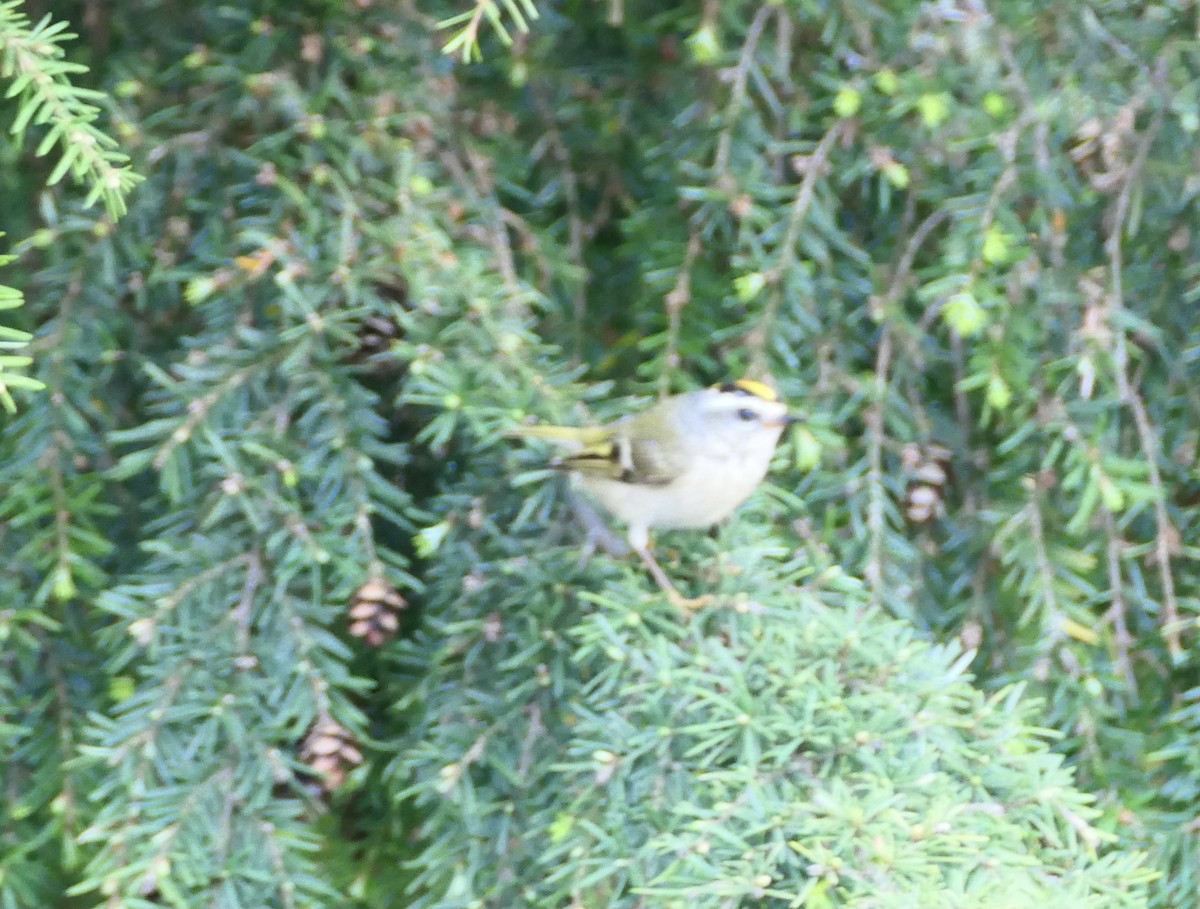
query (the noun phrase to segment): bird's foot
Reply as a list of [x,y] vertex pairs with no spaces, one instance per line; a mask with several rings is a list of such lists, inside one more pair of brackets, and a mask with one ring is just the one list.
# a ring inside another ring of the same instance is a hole
[[716,599],[711,595],[704,595],[692,598],[684,596],[677,590],[673,589],[666,592],[668,602],[686,615],[712,604]]
[[695,598],[686,597],[680,593],[654,558],[645,542],[635,546],[636,550],[645,563],[653,578],[666,597],[669,603],[685,615],[689,615],[692,611],[697,610],[712,603],[714,599],[710,594]]

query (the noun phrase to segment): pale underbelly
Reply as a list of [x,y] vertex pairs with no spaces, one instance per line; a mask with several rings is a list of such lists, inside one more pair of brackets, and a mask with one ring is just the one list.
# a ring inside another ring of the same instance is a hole
[[583,483],[607,510],[627,524],[676,529],[703,528],[724,520],[747,499],[765,475],[766,464],[761,471],[748,471],[743,467],[735,472],[706,470],[688,472],[666,486],[644,486],[593,477],[583,477]]

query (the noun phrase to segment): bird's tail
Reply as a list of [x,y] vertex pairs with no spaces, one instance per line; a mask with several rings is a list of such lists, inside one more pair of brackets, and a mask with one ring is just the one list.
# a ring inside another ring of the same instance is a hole
[[535,438],[557,444],[572,452],[578,452],[593,448],[604,443],[608,438],[609,433],[603,427],[581,427],[559,426],[542,424],[515,427],[504,434],[510,437]]

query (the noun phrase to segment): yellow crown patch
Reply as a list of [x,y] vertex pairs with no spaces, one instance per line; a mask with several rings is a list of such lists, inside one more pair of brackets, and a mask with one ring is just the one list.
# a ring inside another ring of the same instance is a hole
[[770,402],[775,402],[779,400],[779,395],[774,389],[764,383],[750,379],[742,379],[734,382],[718,386],[720,391],[728,393],[739,392],[748,394]]

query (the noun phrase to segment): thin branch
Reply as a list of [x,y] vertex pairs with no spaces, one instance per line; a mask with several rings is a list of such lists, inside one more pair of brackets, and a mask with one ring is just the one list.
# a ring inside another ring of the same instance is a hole
[[966,394],[963,389],[963,382],[966,376],[966,353],[963,338],[956,332],[951,332],[950,336],[952,365],[954,376],[952,391],[954,402],[955,419],[965,446],[971,436],[971,417],[970,406]]
[[680,266],[675,285],[665,298],[665,306],[668,318],[668,333],[662,368],[659,379],[659,395],[662,399],[669,394],[671,373],[679,365],[678,346],[682,311],[691,300],[691,276],[695,261],[701,248],[699,227],[693,224],[690,230],[690,235],[684,259]]
[[1022,114],[1018,125],[1034,124],[1034,160],[1039,173],[1049,173],[1051,158],[1048,145],[1049,122],[1023,75],[1023,71],[1012,47],[1012,39],[1007,30],[997,28],[997,46],[1015,90],[1022,102]]
[[903,291],[917,254],[931,232],[949,218],[949,210],[939,209],[925,218],[913,233],[897,265],[882,302],[885,316],[890,308],[899,298]]
[[583,353],[584,327],[587,305],[587,272],[584,261],[585,222],[583,217],[577,176],[572,166],[570,151],[558,127],[555,112],[541,91],[535,89],[533,93],[535,104],[544,122],[549,145],[560,167],[564,199],[567,211],[569,252],[573,263],[579,271],[580,276],[575,289],[572,302],[573,324],[573,359],[575,363],[581,362]]
[[1115,837],[1111,834],[1106,834],[1097,829],[1060,801],[1056,800],[1052,802],[1059,813],[1085,844],[1093,853],[1102,846],[1106,839],[1111,842]]
[[535,703],[530,703],[527,708],[528,722],[525,735],[523,738],[517,768],[517,776],[526,780],[533,765],[536,742],[547,732],[540,707]]
[[[224,378],[209,392],[189,402],[186,417],[159,448],[152,462],[155,469],[162,471],[177,449],[190,441],[194,433],[208,417],[212,409],[226,396],[245,384],[254,373],[262,369],[267,361],[260,360],[250,365],[237,369]],[[287,353],[286,349],[282,349],[269,359],[273,361],[275,357]]]
[[441,150],[439,157],[456,184],[472,199],[487,209],[484,241],[491,249],[507,292],[505,316],[519,320],[524,319],[529,313],[508,233],[504,211],[494,193],[494,179],[490,172],[491,161],[468,148],[463,155],[470,170],[470,174],[457,156],[448,150]]
[[1054,591],[1055,580],[1053,568],[1046,545],[1044,530],[1039,504],[1036,483],[1030,483],[1030,499],[1026,509],[1032,542],[1036,553],[1037,570],[1040,577],[1042,596],[1048,621],[1043,621],[1043,643],[1049,645],[1062,636],[1061,612]]
[[1081,17],[1086,28],[1090,28],[1110,50],[1136,68],[1142,77],[1148,81],[1152,81],[1153,77],[1150,69],[1128,45],[1118,39],[1101,21],[1094,10],[1085,4],[1081,11]]
[[77,835],[79,819],[78,801],[74,778],[68,758],[76,753],[77,742],[71,719],[73,712],[69,685],[60,662],[58,651],[53,647],[44,632],[39,630],[36,634],[45,656],[46,669],[53,683],[55,715],[57,723],[58,744],[62,770],[62,823],[64,834],[71,836]]
[[465,158],[474,179],[463,174],[463,178],[470,181],[478,199],[487,201],[489,210],[487,230],[500,272],[507,289],[515,296],[520,292],[520,282],[511,246],[494,190],[494,179],[491,173],[493,162],[471,149],[466,149]]
[[887,391],[892,345],[891,322],[884,322],[875,363],[874,400],[866,416],[869,440],[868,447],[868,520],[869,552],[867,564],[864,572],[870,592],[870,602],[872,607],[880,606],[883,586],[883,540],[885,528],[882,454],[884,442],[883,402]]
[[748,29],[734,74],[729,102],[725,111],[726,124],[718,140],[717,150],[713,166],[715,183],[720,184],[728,174],[732,145],[733,133],[737,115],[745,101],[749,71],[760,39],[767,20],[775,11],[775,7],[770,4],[764,4],[757,12]]
[[775,265],[765,276],[771,288],[768,304],[750,341],[752,372],[760,374],[765,371],[766,349],[768,339],[782,302],[783,285],[796,258],[796,246],[815,192],[816,184],[824,169],[834,144],[842,136],[846,121],[838,120],[829,128],[807,160],[804,174],[791,210],[785,234],[779,248],[779,257]]
[[[1015,182],[1018,174],[1016,151],[1020,136],[1020,130],[1015,127],[1001,136],[997,143],[1007,162],[1006,166],[994,183],[979,218],[977,233],[981,236],[985,235],[993,223],[1001,200],[1004,194]],[[919,324],[921,332],[927,331],[941,311],[945,301],[940,298],[932,301],[923,314]],[[967,277],[968,286],[978,279],[986,263],[981,254],[977,254],[972,261]]]
[[76,36],[60,31],[49,18],[32,26],[19,5],[4,4],[0,11],[0,75],[6,83],[23,86],[18,94],[20,109],[15,132],[20,140],[31,123],[51,125],[49,134],[60,151],[60,160],[49,180],[51,185],[68,172],[79,182],[89,186],[88,204],[98,198],[103,199],[109,216],[115,219],[126,213],[126,197],[143,178],[132,171],[126,155],[116,149],[117,143],[94,125],[102,110],[87,100],[89,93],[71,83],[68,76],[82,68],[65,63],[64,42]]
[[1128,629],[1126,618],[1127,614],[1120,559],[1120,551],[1122,543],[1117,532],[1116,523],[1111,512],[1105,507],[1103,511],[1104,527],[1107,540],[1107,562],[1111,601],[1111,605],[1106,617],[1112,620],[1114,631],[1114,639],[1117,653],[1116,661],[1131,695],[1136,699],[1138,690],[1130,654],[1134,641]]
[[247,570],[242,592],[237,605],[231,613],[231,617],[234,621],[238,655],[244,658],[250,654],[250,641],[255,599],[258,589],[264,578],[263,566],[260,554],[256,551],[252,551],[246,555]]
[[542,247],[540,238],[530,227],[527,221],[508,208],[500,207],[499,216],[505,225],[515,232],[517,236],[519,249],[530,256],[537,269],[538,277],[541,286],[549,287],[553,279],[553,269]]
[[887,290],[878,307],[883,320],[879,345],[876,356],[873,401],[866,418],[868,431],[868,519],[869,553],[865,573],[869,588],[872,607],[880,604],[883,581],[884,492],[883,487],[883,449],[885,441],[883,406],[887,391],[892,352],[892,332],[891,309],[902,294],[918,251],[935,228],[948,218],[948,211],[939,210],[926,217],[913,234],[897,263]]
[[[1119,399],[1132,413],[1142,454],[1147,464],[1149,482],[1155,493],[1153,504],[1156,523],[1155,547],[1163,598],[1161,622],[1169,653],[1173,661],[1179,660],[1184,652],[1180,641],[1179,612],[1170,561],[1171,542],[1175,535],[1166,507],[1167,496],[1158,464],[1159,446],[1143,400],[1129,378],[1129,362],[1126,330],[1122,327],[1115,332],[1114,362]],[[1144,168],[1152,145],[1164,121],[1166,109],[1165,103],[1159,109],[1139,142],[1114,205],[1111,227],[1105,246],[1109,261],[1111,303],[1114,315],[1119,315],[1124,308],[1123,281],[1123,253],[1122,236],[1128,215],[1134,185]]]

